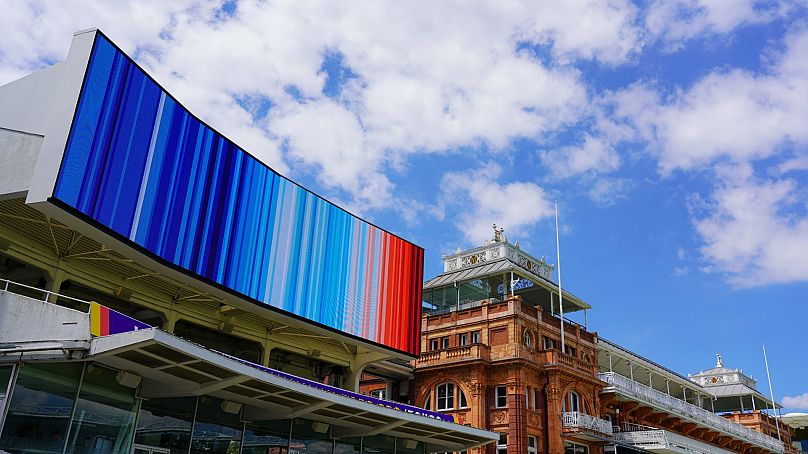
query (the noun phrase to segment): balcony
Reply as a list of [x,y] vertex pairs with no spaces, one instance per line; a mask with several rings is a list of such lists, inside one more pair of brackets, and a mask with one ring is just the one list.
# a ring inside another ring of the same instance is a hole
[[663,430],[638,430],[640,431],[620,432],[614,434],[615,440],[651,451],[663,453],[688,454],[733,454],[732,452],[674,433]]
[[586,373],[588,375],[594,376],[596,372],[596,365],[586,362],[581,359],[554,349],[549,350],[542,350],[537,352],[538,358],[538,362],[548,364],[559,364],[578,371]]
[[688,420],[751,443],[770,451],[778,453],[785,453],[784,445],[778,440],[728,420],[711,412],[659,391],[623,376],[615,373],[599,373],[598,378],[607,383],[620,394]]
[[612,424],[609,421],[598,418],[579,412],[564,412],[562,415],[562,425],[565,430],[593,432],[599,434],[611,436],[613,432]]
[[423,353],[416,361],[417,367],[421,367],[442,364],[475,360],[490,361],[490,350],[488,346],[483,344],[472,344],[470,345],[450,348]]

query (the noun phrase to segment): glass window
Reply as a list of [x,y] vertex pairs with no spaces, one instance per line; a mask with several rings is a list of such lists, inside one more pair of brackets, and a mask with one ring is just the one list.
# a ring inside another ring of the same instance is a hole
[[500,385],[495,388],[495,406],[498,408],[503,408],[507,406],[507,389],[505,385]]
[[555,340],[546,336],[542,336],[542,347],[544,350],[548,350],[553,349],[556,347],[555,342]]
[[438,339],[431,339],[430,342],[430,350],[438,350],[439,348],[439,343]]
[[56,363],[24,364],[20,369],[10,397],[7,414],[0,442],[0,451],[4,450],[11,453],[34,452],[45,454],[52,453],[63,453],[67,431],[83,368],[83,363],[73,362],[71,363]]
[[565,454],[589,454],[589,447],[585,445],[564,441]]
[[402,438],[396,438],[396,450],[397,454],[423,454],[425,451],[425,446],[423,442],[415,440],[410,440]]
[[458,387],[459,404],[459,408],[468,408],[468,405],[466,397],[464,393],[460,387]]
[[533,407],[534,409],[538,409],[540,398],[539,390],[538,388],[534,388],[533,399]]
[[370,396],[380,399],[386,399],[386,389],[378,389],[370,392]]
[[500,436],[499,440],[497,444],[497,454],[507,454],[507,450],[508,434],[506,433],[501,433]]
[[570,391],[566,398],[562,404],[562,410],[566,412],[580,412],[580,398],[576,391]]
[[441,338],[441,347],[442,349],[446,349],[449,348],[449,337],[447,336]]
[[469,344],[469,333],[464,333],[459,335],[459,342],[458,342],[460,346],[465,346]]
[[538,452],[537,447],[537,438],[534,436],[528,436],[528,443],[527,450],[528,454],[535,454]]
[[200,396],[197,408],[196,420],[194,426],[190,453],[195,454],[199,453],[226,454],[239,451],[240,447],[243,425],[239,417],[240,405],[236,404],[231,408],[227,409],[226,401],[208,396]]
[[[287,419],[274,420],[247,422],[243,441],[242,454],[288,454],[289,439],[291,426],[291,420]],[[358,453],[358,448],[354,451],[344,450],[339,452],[343,454]]]
[[436,391],[436,401],[437,405],[436,410],[448,410],[454,408],[454,384],[450,383],[444,383],[437,386]]
[[166,398],[144,399],[140,408],[135,436],[135,443],[139,445],[169,449],[171,454],[187,454],[190,444],[191,432],[197,401],[197,397],[181,397],[177,398]]
[[9,388],[9,383],[10,383],[13,371],[13,366],[9,365],[10,366],[0,366],[0,427],[2,427],[2,419],[5,409],[6,395]]
[[[334,454],[361,454],[361,449],[362,437],[344,437],[346,438],[334,439]],[[264,454],[262,451],[260,454]]]
[[120,385],[116,378],[118,371],[89,363],[86,367],[75,409],[67,447],[65,452],[69,454],[78,453],[96,453],[100,454],[124,452],[130,452],[134,432],[137,409],[136,389]]
[[471,333],[471,343],[476,344],[476,343],[480,343],[480,331],[475,331]]
[[395,454],[395,438],[388,435],[380,434],[368,437],[363,437],[362,444],[363,447],[362,454]]
[[523,342],[525,346],[530,347],[532,344],[532,338],[528,330],[523,331]]
[[530,408],[530,394],[531,396],[530,387],[525,386],[525,408],[528,409]]
[[290,452],[295,452],[301,454],[332,454],[332,448],[333,442],[330,436],[330,425],[326,423],[312,421],[301,419],[294,419],[292,426],[292,436],[290,440]]

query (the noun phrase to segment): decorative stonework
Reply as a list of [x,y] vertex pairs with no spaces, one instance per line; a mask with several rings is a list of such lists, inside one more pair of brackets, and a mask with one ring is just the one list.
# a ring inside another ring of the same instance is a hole
[[507,416],[507,412],[502,410],[499,410],[491,412],[491,419],[493,424],[503,424],[507,423],[508,419]]

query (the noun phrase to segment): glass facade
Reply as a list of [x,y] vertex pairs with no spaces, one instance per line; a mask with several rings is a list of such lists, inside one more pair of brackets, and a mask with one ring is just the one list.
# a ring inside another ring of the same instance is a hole
[[0,451],[5,451],[12,454],[34,452],[45,454],[61,454],[64,449],[73,410],[83,370],[83,363],[47,363],[22,365],[10,395],[7,413],[0,437]]
[[134,432],[137,409],[136,389],[120,385],[115,378],[118,371],[91,364],[87,364],[73,415],[66,451],[67,454],[92,453],[97,454],[126,453],[130,451]]
[[291,426],[291,420],[270,420],[268,421],[262,421],[248,422],[245,427],[242,450],[242,454],[287,454],[289,451],[289,441]]
[[84,453],[101,454],[124,453],[147,454],[387,454],[423,454],[426,448],[422,442],[383,435],[334,438],[332,425],[303,419],[289,419],[245,421],[242,406],[210,396],[147,399],[138,397],[138,389],[119,384],[118,371],[93,363],[71,362],[21,364],[14,380],[14,366],[0,366],[0,418],[5,402],[7,409],[5,421],[0,420],[0,451],[12,454],[75,454]]
[[223,400],[207,396],[199,397],[196,419],[194,426],[190,454],[197,454],[207,453],[214,454],[230,454],[239,452],[241,444],[243,424],[240,420],[238,408],[227,411]]
[[187,454],[190,444],[191,434],[197,402],[196,397],[180,397],[178,398],[161,398],[144,400],[140,409],[135,438],[135,444],[139,446],[146,446],[169,449],[170,454]]

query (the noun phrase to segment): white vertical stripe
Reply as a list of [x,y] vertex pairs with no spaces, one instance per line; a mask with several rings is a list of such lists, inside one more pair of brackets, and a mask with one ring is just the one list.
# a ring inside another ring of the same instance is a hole
[[153,156],[157,138],[160,126],[166,93],[163,91],[161,95],[154,126],[143,177],[139,193],[137,205],[129,237],[129,239],[134,241],[137,231],[139,223],[145,191],[148,183]]

